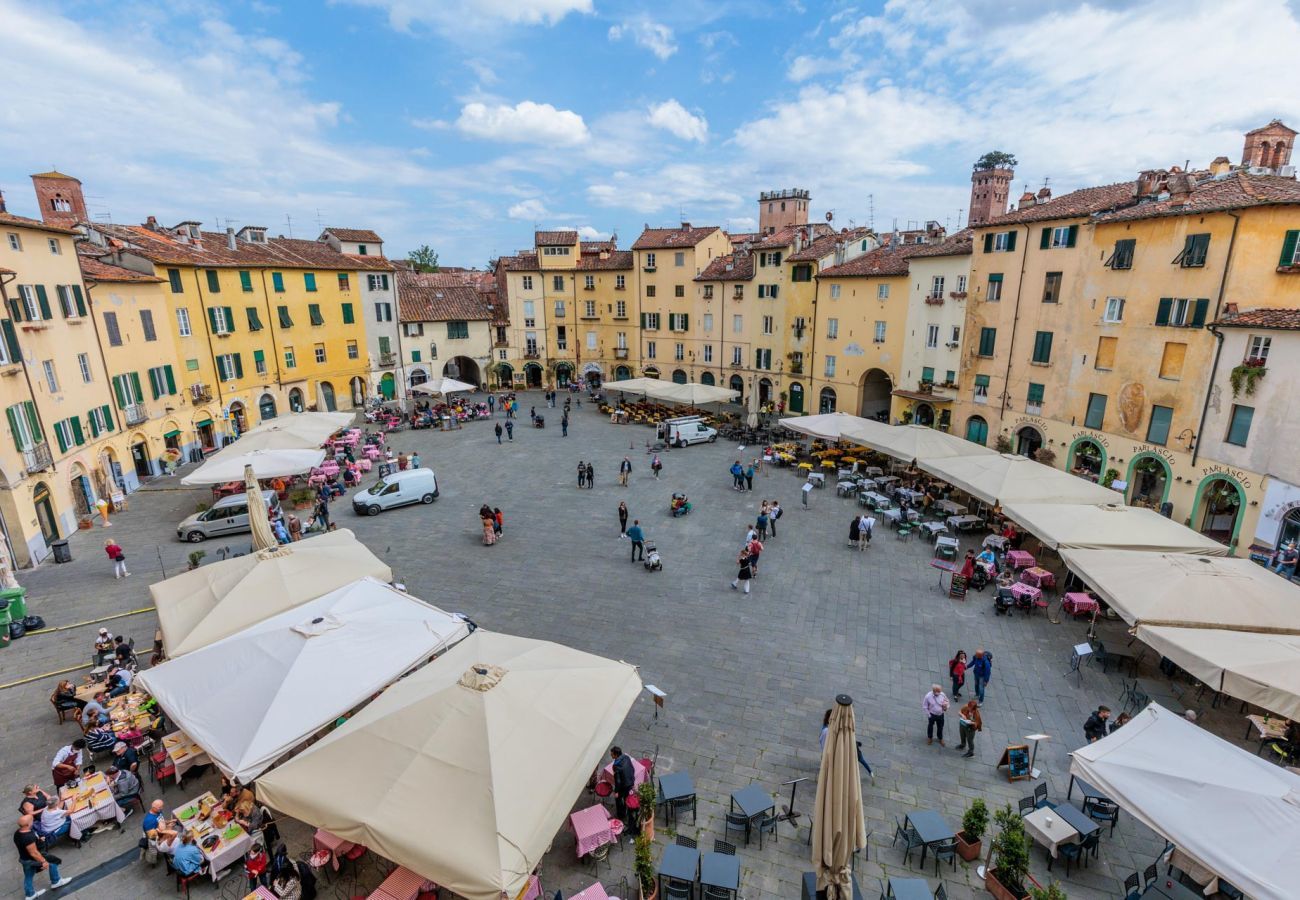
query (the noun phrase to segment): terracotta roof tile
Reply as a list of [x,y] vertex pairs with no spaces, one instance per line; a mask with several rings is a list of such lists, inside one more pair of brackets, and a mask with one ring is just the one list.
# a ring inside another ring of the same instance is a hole
[[968,255],[972,253],[973,231],[968,228],[951,235],[941,242],[923,244],[913,253],[911,257],[938,257]]
[[163,279],[114,265],[91,256],[79,254],[79,262],[83,276],[87,282],[108,283],[161,283]]
[[441,273],[417,273],[399,270],[397,274],[399,306],[399,320],[403,322],[462,320],[492,320],[493,313],[475,286],[462,278],[459,283],[448,284],[446,277],[439,277]]
[[571,246],[578,242],[578,232],[570,230],[562,231],[535,231],[535,246]]
[[1237,169],[1223,179],[1205,179],[1193,185],[1191,192],[1179,206],[1171,199],[1142,202],[1099,215],[1094,219],[1098,222],[1115,222],[1167,216],[1193,215],[1271,205],[1300,204],[1300,184],[1295,179],[1269,175],[1252,175]]
[[539,271],[538,258],[536,253],[522,253],[511,256],[503,256],[499,258],[498,265],[506,271],[513,271],[534,272]]
[[751,253],[737,252],[720,256],[713,258],[708,265],[694,280],[698,282],[723,281],[749,281],[754,277],[754,258]]
[[1225,315],[1212,324],[1224,327],[1244,327],[1283,330],[1300,330],[1300,309],[1286,308],[1277,309],[1255,309]]
[[382,239],[374,230],[362,229],[336,228],[331,227],[323,229],[341,241],[354,242],[365,242],[382,243]]
[[685,227],[656,229],[646,228],[632,246],[632,250],[647,250],[685,248],[693,247],[712,234],[720,230],[716,225],[705,227]]
[[61,234],[78,234],[74,229],[47,224],[40,220],[16,215],[6,212],[0,212],[0,225],[8,225]]
[[226,233],[201,232],[201,243],[183,242],[171,234],[141,226],[93,225],[95,229],[120,243],[124,247],[160,265],[180,265],[213,268],[276,268],[393,271],[394,265],[383,256],[343,255],[320,241],[283,238],[268,239],[265,243],[238,242],[234,250],[228,248]]
[[874,234],[871,228],[861,227],[854,229],[831,233],[818,238],[802,249],[786,258],[790,262],[798,262],[817,261],[834,250],[837,242],[842,240],[847,243],[858,240]]
[[852,259],[840,265],[823,270],[817,277],[822,278],[889,276],[906,275],[909,270],[908,259],[928,244],[910,244],[910,245],[882,246]]
[[613,251],[603,258],[599,255],[589,254],[583,254],[577,264],[576,268],[583,271],[594,270],[630,270],[634,268],[634,255],[631,250],[625,251]]
[[80,184],[79,179],[56,170],[52,170],[48,172],[34,174],[30,177],[36,178],[61,179],[75,181]]
[[1080,189],[1031,206],[1013,211],[984,223],[981,227],[994,229],[1007,225],[1090,216],[1097,213],[1111,211],[1135,202],[1136,181],[1128,181],[1109,185]]
[[607,252],[612,252],[617,250],[617,245],[615,240],[607,240],[605,241],[582,241],[580,245],[580,252],[583,254]]

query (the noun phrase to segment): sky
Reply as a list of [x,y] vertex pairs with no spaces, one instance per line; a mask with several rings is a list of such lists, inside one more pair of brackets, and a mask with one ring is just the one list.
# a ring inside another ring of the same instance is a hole
[[1049,184],[1054,192],[1133,178],[1143,168],[1206,164],[1221,153],[1239,162],[1244,131],[1278,117],[1300,129],[1293,51],[1300,46],[1300,0],[1142,2],[1042,0],[910,0],[858,4],[804,0],[681,0],[653,5],[607,0],[154,0],[0,0],[4,93],[0,108],[0,184],[12,213],[37,215],[28,175],[56,167],[83,180],[91,217],[116,223],[203,221],[205,229],[265,225],[274,234],[315,238],[322,225],[376,229],[391,257],[428,243],[446,265],[476,266],[531,245],[534,228],[570,228],[629,247],[643,227],[687,222],[754,229],[760,190],[808,188],[815,219],[887,229],[935,219],[953,230],[965,221],[971,163],[987,150],[1011,151],[1019,159],[1013,193]]

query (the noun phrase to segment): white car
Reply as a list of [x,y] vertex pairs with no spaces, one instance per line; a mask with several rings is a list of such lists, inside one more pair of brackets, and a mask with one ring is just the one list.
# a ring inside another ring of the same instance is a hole
[[382,478],[373,486],[358,490],[351,498],[354,511],[358,514],[375,516],[384,510],[415,503],[430,504],[440,495],[435,474],[429,467],[395,472]]

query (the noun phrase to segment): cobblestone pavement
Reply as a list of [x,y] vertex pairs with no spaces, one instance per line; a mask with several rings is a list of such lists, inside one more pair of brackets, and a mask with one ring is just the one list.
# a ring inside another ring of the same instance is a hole
[[[416,597],[471,616],[486,628],[552,640],[639,664],[643,680],[667,691],[666,707],[656,720],[648,696],[636,702],[618,739],[634,756],[657,756],[660,772],[689,770],[700,796],[698,823],[680,827],[706,844],[722,836],[729,793],[755,781],[776,794],[783,782],[803,778],[796,806],[812,807],[821,713],[839,691],[853,695],[864,750],[876,773],[863,784],[870,849],[857,868],[863,894],[874,892],[876,876],[919,874],[890,843],[896,819],[917,808],[938,809],[955,828],[971,798],[1012,804],[1037,782],[1010,783],[995,766],[1003,747],[1037,731],[1051,735],[1036,755],[1052,798],[1063,801],[1068,783],[1068,752],[1082,741],[1082,721],[1099,702],[1117,706],[1120,678],[1088,669],[1082,681],[1066,677],[1070,647],[1082,639],[1083,623],[1052,624],[1044,617],[995,617],[989,593],[954,602],[940,592],[929,543],[899,541],[883,527],[865,554],[845,548],[851,503],[829,489],[813,491],[809,511],[799,508],[799,478],[780,468],[758,475],[752,494],[730,490],[729,464],[756,454],[722,442],[663,453],[664,472],[657,482],[650,474],[646,427],[609,425],[589,403],[574,411],[569,437],[562,437],[554,410],[544,431],[528,427],[527,411],[541,396],[524,394],[515,440],[498,447],[490,423],[475,422],[454,433],[419,432],[394,435],[396,450],[415,451],[439,474],[443,494],[437,503],[360,519],[338,504],[333,515],[387,561]],[[207,494],[162,478],[135,495],[108,532],[125,547],[132,576],[117,582],[102,552],[106,529],[72,536],[73,562],[21,573],[33,609],[57,627],[88,623],[148,606],[147,584],[183,569],[190,546],[175,541],[174,526]],[[25,782],[49,783],[50,758],[74,734],[74,724],[58,725],[47,698],[57,679],[51,676],[1,692],[0,775],[13,804]],[[948,747],[926,746],[920,700],[933,681],[947,685],[946,662],[956,649],[982,646],[995,654],[976,758],[966,760],[956,750],[955,708],[950,718]],[[139,836],[137,816],[77,849],[64,846],[64,871],[78,880],[60,893],[99,898],[167,896],[174,890],[163,874],[126,859]],[[1125,814],[1115,833],[1103,835],[1100,859],[1064,879],[1072,898],[1119,897],[1124,876],[1150,862],[1164,843]],[[796,829],[782,822],[778,842],[741,848],[743,897],[798,897],[800,874],[809,868],[806,817]],[[0,654],[1,684],[58,670],[88,659],[95,627],[89,624],[24,638]],[[765,497],[780,499],[786,510],[749,596],[729,589],[742,533]],[[570,892],[592,882],[591,870],[575,862],[573,835],[561,829],[543,868],[543,886]],[[619,538],[616,506],[623,499],[663,554],[664,570],[652,573],[629,563],[629,545]],[[483,502],[503,508],[506,532],[497,546],[482,547],[476,511]],[[106,623],[147,649],[157,622],[148,611]],[[940,871],[950,897],[983,893],[972,864]],[[631,873],[632,847],[624,844],[598,876],[612,888]],[[1233,741],[1242,733],[1234,709],[1207,710],[1202,722]],[[1141,681],[1154,698],[1179,709],[1167,680],[1147,666]],[[211,774],[164,793],[170,808],[216,783]],[[666,510],[674,490],[687,492],[696,508],[692,516],[673,520]],[[10,853],[0,898],[21,897],[20,872]],[[595,460],[596,488],[576,488],[578,460]],[[283,830],[295,855],[310,844],[307,829],[290,825]],[[242,552],[247,539],[209,541],[209,562],[223,547]],[[634,466],[629,488],[617,485],[617,465],[625,454]],[[1040,882],[1048,878],[1044,853],[1036,847],[1031,870]],[[429,814],[455,816],[431,797]],[[342,885],[338,896],[362,893],[363,885]],[[227,877],[224,896],[242,896]],[[925,877],[938,884],[931,862]]]

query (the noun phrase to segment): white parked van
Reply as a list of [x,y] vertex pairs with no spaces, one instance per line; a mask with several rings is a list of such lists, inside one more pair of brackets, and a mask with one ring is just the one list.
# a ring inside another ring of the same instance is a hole
[[431,504],[438,497],[439,491],[434,472],[429,467],[395,472],[382,478],[373,486],[361,489],[352,496],[352,505],[355,513],[374,516],[387,509],[415,503]]
[[657,429],[658,438],[674,446],[681,447],[696,443],[717,441],[717,431],[705,424],[700,416],[686,416],[666,420],[660,423]]
[[[177,527],[178,536],[181,540],[198,543],[210,537],[250,531],[247,497],[243,492],[224,497],[204,512],[197,513],[183,520]],[[267,490],[262,492],[268,511],[273,514],[280,504],[275,491]]]

